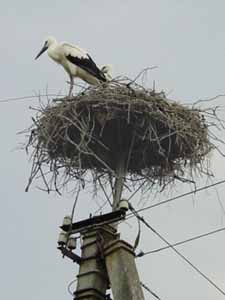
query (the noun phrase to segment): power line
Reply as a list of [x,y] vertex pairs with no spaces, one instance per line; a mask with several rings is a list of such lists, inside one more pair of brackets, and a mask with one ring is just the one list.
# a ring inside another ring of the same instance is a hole
[[[225,183],[225,179],[220,181],[219,181],[209,185],[195,189],[194,191],[187,192],[174,197],[168,199],[151,205],[140,209],[136,210],[136,212],[140,212],[157,207],[164,204],[171,202],[183,197],[205,190],[218,185]],[[126,219],[132,218],[133,216],[131,212],[130,214],[128,214]]]
[[145,181],[141,183],[141,184],[131,195],[127,200],[129,200],[127,201],[131,200],[131,198],[133,198],[136,193],[143,187],[146,182],[146,179]]
[[[55,97],[59,96],[59,94],[44,94],[40,95],[35,95],[20,97],[14,97],[10,98],[0,99],[0,103],[14,102],[22,100],[26,100],[42,97]],[[62,96],[63,96],[65,95],[60,95]]]
[[67,289],[68,293],[72,296],[74,296],[74,292],[71,291],[71,286],[78,280],[76,279],[73,280],[68,284]]
[[187,263],[200,275],[210,284],[215,288],[224,296],[225,296],[225,292],[218,286],[198,268],[188,259],[180,252],[175,248],[174,248],[172,244],[170,243],[158,232],[141,216],[138,213],[132,206],[130,203],[130,208],[133,214],[144,224],[154,233],[165,243],[179,256]]
[[[172,244],[173,247],[187,243],[204,237],[212,235],[216,233],[221,232],[225,230],[225,227],[223,227],[216,230],[211,231],[200,235],[195,236],[185,240],[178,242],[174,244]],[[141,251],[140,253],[135,256],[137,257],[142,257],[146,255],[156,253],[161,251],[164,250],[171,248],[170,246],[166,246],[164,247],[163,247],[149,251],[145,252]]]
[[147,286],[145,286],[147,285],[142,282],[140,282],[141,286],[146,290],[153,296],[157,299],[160,300],[161,300],[161,298]]

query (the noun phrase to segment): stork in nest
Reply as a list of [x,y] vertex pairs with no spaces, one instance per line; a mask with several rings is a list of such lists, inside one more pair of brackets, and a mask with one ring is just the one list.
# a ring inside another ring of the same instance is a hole
[[98,84],[110,81],[112,78],[112,74],[111,76],[112,69],[111,65],[105,65],[100,69],[96,64],[88,53],[84,50],[78,47],[65,42],[59,44],[54,37],[49,37],[45,42],[43,47],[35,58],[36,59],[40,57],[46,50],[49,57],[62,66],[68,74],[70,78],[70,82],[69,97],[71,97],[74,84],[74,78],[78,77],[84,81],[92,85],[98,85]]

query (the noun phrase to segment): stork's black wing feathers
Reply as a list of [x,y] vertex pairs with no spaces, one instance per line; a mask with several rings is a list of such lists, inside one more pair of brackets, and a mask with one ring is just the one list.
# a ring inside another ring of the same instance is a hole
[[106,79],[104,74],[97,66],[90,56],[90,55],[87,54],[87,59],[86,57],[82,57],[80,58],[76,56],[76,57],[70,54],[65,57],[70,61],[70,62],[81,68],[89,73],[94,76],[101,81],[106,82]]

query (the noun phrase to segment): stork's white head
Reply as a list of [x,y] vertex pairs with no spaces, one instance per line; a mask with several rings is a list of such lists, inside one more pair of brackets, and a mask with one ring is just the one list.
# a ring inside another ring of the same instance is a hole
[[42,55],[40,54],[42,54],[50,47],[55,44],[57,44],[57,42],[55,38],[50,36],[51,37],[49,37],[45,40],[44,45],[41,50],[35,58],[36,59]]
[[52,45],[57,43],[56,39],[54,37],[50,36],[48,37],[47,38],[45,42],[48,47],[48,48]]

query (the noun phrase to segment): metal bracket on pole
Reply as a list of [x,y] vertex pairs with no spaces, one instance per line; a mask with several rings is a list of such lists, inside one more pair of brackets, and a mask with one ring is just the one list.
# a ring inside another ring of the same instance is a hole
[[76,264],[80,264],[82,260],[82,258],[70,250],[68,249],[64,246],[59,246],[58,248],[61,252],[64,258],[64,256],[65,256],[71,259],[72,261],[78,263]]
[[118,209],[120,210],[113,211],[113,212],[102,215],[97,216],[74,223],[70,225],[64,225],[60,227],[60,228],[66,232],[68,232],[71,234],[79,233],[90,228],[93,228],[93,226],[100,225],[102,226],[107,224],[111,224],[125,219],[126,213],[123,209]]

